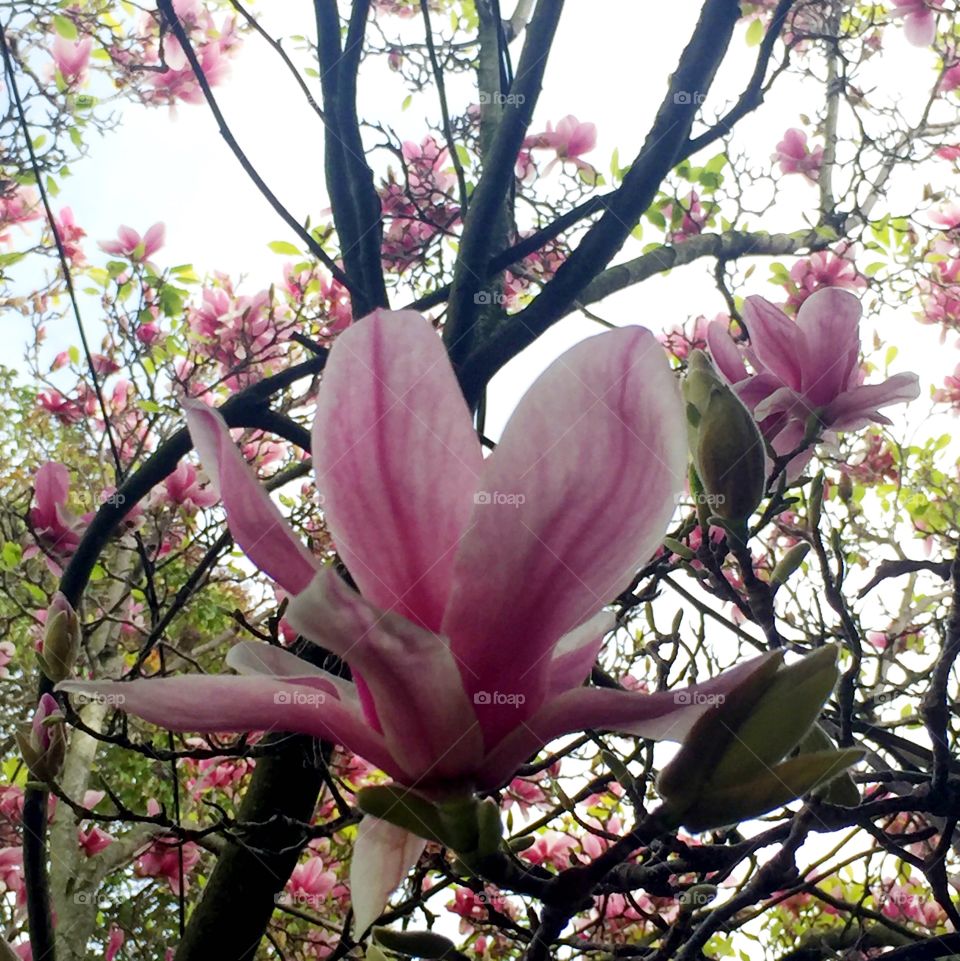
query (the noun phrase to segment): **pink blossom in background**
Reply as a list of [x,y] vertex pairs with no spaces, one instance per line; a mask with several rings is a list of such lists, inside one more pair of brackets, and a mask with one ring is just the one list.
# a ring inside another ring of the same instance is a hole
[[939,5],[928,0],[896,0],[891,4],[890,15],[894,18],[903,18],[904,33],[907,39],[911,44],[922,47],[929,46],[933,43],[936,37],[936,18],[935,11],[940,9]]
[[930,220],[948,232],[960,227],[960,203],[952,202],[946,204],[939,209],[929,211]]
[[866,289],[867,279],[860,274],[846,249],[838,246],[836,253],[828,250],[818,251],[797,261],[790,271],[790,278],[794,285],[788,296],[787,305],[795,311],[814,291],[827,287],[841,288],[852,291]]
[[955,145],[951,146],[945,146],[938,148],[935,152],[936,156],[952,162],[960,159],[960,145]]
[[180,860],[180,850],[182,846],[183,874],[183,892],[188,888],[188,876],[200,859],[200,852],[196,844],[189,842],[181,843],[176,838],[158,838],[138,859],[135,866],[135,872],[138,877],[149,877],[166,880],[173,894],[177,895],[181,894]]
[[54,219],[54,225],[56,232],[67,258],[74,267],[83,267],[86,262],[84,254],[79,242],[87,234],[84,230],[76,225],[71,207],[63,207],[58,215]]
[[943,387],[934,389],[933,398],[937,403],[944,403],[952,405],[954,414],[960,414],[960,363],[955,368],[953,374],[945,376]]
[[0,677],[7,677],[9,673],[8,667],[12,662],[16,655],[16,649],[13,643],[9,641],[0,641]]
[[57,34],[51,47],[51,54],[57,69],[67,83],[81,82],[85,76],[93,45],[93,40],[89,37],[83,37],[73,42]]
[[818,179],[823,157],[823,148],[819,145],[811,151],[808,146],[806,133],[798,128],[790,128],[785,133],[783,139],[776,145],[776,151],[771,158],[779,163],[780,170],[784,174],[798,173],[804,175],[811,183],[816,183]]
[[78,845],[83,850],[87,857],[94,857],[112,844],[115,839],[109,834],[101,830],[96,824],[87,829],[78,828]]
[[555,130],[549,121],[544,132],[527,136],[523,143],[523,149],[528,151],[537,149],[552,150],[556,156],[541,173],[545,176],[558,163],[570,161],[579,169],[593,169],[589,163],[581,159],[582,155],[593,150],[596,146],[597,132],[595,123],[581,122],[571,113],[558,121]]
[[26,893],[23,872],[22,846],[12,846],[10,847],[0,848],[0,885],[4,891],[15,893],[18,908],[25,905]]
[[908,886],[890,881],[884,884],[881,890],[874,892],[874,898],[879,906],[881,914],[891,920],[900,921],[910,921],[931,928],[943,923],[946,919],[945,913],[938,903],[925,893],[918,893]]
[[286,893],[290,900],[297,904],[309,905],[315,910],[321,906],[337,883],[336,873],[327,869],[321,857],[314,856],[296,865],[287,884]]
[[960,258],[950,258],[930,264],[930,277],[921,279],[918,286],[921,297],[922,312],[917,316],[922,322],[930,324],[941,324],[944,328],[944,337],[948,329],[960,329]]
[[941,79],[939,87],[940,91],[945,92],[950,92],[960,87],[960,63],[956,63],[945,70]]
[[[794,321],[761,296],[747,297],[742,314],[750,338],[749,347],[738,347],[726,331],[714,323],[708,331],[709,348],[716,365],[757,419],[762,432],[780,456],[795,450],[805,438],[811,416],[817,416],[821,430],[852,431],[872,423],[891,424],[878,408],[912,400],[919,396],[919,379],[912,373],[896,374],[881,384],[865,385],[859,361],[859,327],[861,307],[856,296],[839,288],[823,288],[810,295],[802,304]],[[802,468],[811,455],[799,455],[793,460]],[[749,363],[754,372],[749,374],[745,361]]]
[[699,195],[694,191],[690,191],[686,197],[673,202],[667,202],[660,208],[667,221],[667,228],[666,239],[668,243],[677,244],[682,242],[701,233],[709,220],[709,213],[700,203]]
[[202,488],[199,482],[197,468],[182,460],[173,472],[165,479],[164,484],[167,498],[170,503],[179,506],[184,506],[190,509],[206,508],[217,502],[218,498],[215,492],[210,487]]
[[56,462],[47,462],[39,468],[34,477],[34,502],[28,516],[36,537],[48,550],[60,559],[65,559],[72,555],[78,544],[90,515],[79,518],[66,508],[70,487],[69,472],[65,466]]
[[135,262],[142,262],[147,260],[164,245],[165,227],[163,223],[155,223],[142,237],[138,232],[127,226],[123,225],[119,228],[117,240],[99,242],[98,246],[106,253],[131,259]]
[[573,850],[578,847],[578,842],[568,835],[555,830],[548,829],[536,839],[535,843],[521,852],[520,857],[531,864],[535,865],[552,867],[559,871],[564,870],[570,866],[570,855]]
[[126,937],[123,930],[115,924],[111,924],[109,931],[108,941],[104,957],[104,961],[115,961]]
[[40,219],[43,215],[41,210],[39,196],[33,188],[9,185],[5,185],[4,191],[0,196],[0,244],[8,244],[12,242],[11,234],[6,229],[12,226],[22,226],[27,223]]
[[[692,350],[696,349],[705,350],[707,345],[706,338],[707,330],[710,323],[705,316],[701,315],[693,320],[692,326],[688,323],[681,327],[675,327],[656,337],[666,350],[679,360],[684,361]],[[718,314],[713,321],[729,322],[729,317],[724,314]]]

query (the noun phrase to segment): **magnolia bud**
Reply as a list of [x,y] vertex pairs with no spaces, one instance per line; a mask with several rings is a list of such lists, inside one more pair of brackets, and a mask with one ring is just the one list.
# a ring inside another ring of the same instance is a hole
[[63,717],[56,699],[51,694],[44,694],[40,699],[32,721],[24,724],[14,733],[25,762],[32,776],[39,781],[46,782],[54,780],[59,774],[65,760],[66,746],[66,738],[63,725]]
[[42,652],[39,658],[43,672],[54,684],[71,676],[79,652],[81,641],[81,634],[79,622],[76,612],[62,593],[57,591],[48,609]]
[[357,804],[362,812],[400,827],[426,840],[446,844],[444,837],[444,827],[439,810],[436,805],[417,794],[396,785],[378,785],[362,788],[357,795]]
[[764,443],[753,417],[729,386],[719,376],[703,351],[692,351],[688,360],[688,371],[683,383],[683,395],[687,405],[688,440],[695,467],[708,499],[708,503],[714,515],[732,521],[745,521],[759,505],[763,496],[766,479],[766,459]]
[[790,576],[798,570],[810,549],[810,545],[804,542],[800,542],[791,547],[774,568],[771,574],[770,581],[771,586],[781,586],[786,583]]
[[666,816],[692,830],[705,830],[757,816],[833,780],[863,756],[860,750],[836,751],[830,746],[783,760],[808,734],[837,679],[836,646],[828,645],[785,667],[772,658],[762,659],[758,667],[695,723],[677,755],[660,774],[657,787],[664,799]]

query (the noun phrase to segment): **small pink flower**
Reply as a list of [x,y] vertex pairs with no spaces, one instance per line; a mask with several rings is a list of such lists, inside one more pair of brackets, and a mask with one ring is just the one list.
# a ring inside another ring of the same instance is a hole
[[111,924],[109,934],[108,941],[104,957],[104,961],[115,961],[116,958],[125,940],[125,934],[123,930],[115,924]]
[[181,894],[181,878],[180,861],[182,848],[183,874],[183,891],[187,890],[187,876],[196,865],[200,858],[199,848],[192,842],[182,843],[175,838],[161,837],[152,843],[145,853],[140,856],[135,866],[135,874],[140,877],[151,877],[166,880],[172,892],[176,895]]
[[938,157],[952,162],[960,159],[960,145],[955,145],[951,146],[945,146],[938,148],[935,152]]
[[803,175],[812,183],[816,183],[818,179],[823,157],[823,148],[818,146],[811,151],[808,147],[806,133],[798,128],[790,128],[785,132],[783,140],[777,144],[776,150],[771,159],[779,162],[780,169],[783,174],[798,173]]
[[86,37],[73,41],[58,35],[52,44],[51,51],[56,67],[64,79],[69,84],[81,81],[84,77],[88,65],[93,44],[92,38]]
[[895,18],[903,18],[906,38],[913,45],[923,47],[930,46],[936,38],[936,17],[935,12],[940,8],[927,0],[896,0],[890,11],[890,15]]
[[111,845],[115,839],[110,835],[103,831],[98,826],[94,825],[87,830],[78,827],[78,841],[79,847],[83,850],[87,857],[93,857]]
[[66,255],[73,265],[79,267],[85,264],[85,257],[79,242],[87,234],[84,230],[76,225],[71,207],[64,207],[54,219],[54,226],[58,237]]
[[165,231],[164,223],[155,223],[142,237],[138,232],[127,226],[123,225],[119,228],[117,240],[100,242],[99,247],[108,254],[125,257],[137,263],[146,261],[163,246]]
[[582,123],[573,115],[567,115],[558,122],[556,128],[548,121],[545,132],[528,136],[523,143],[523,150],[540,149],[554,150],[556,158],[549,163],[543,172],[545,176],[557,162],[570,161],[579,169],[593,169],[591,165],[581,159],[582,155],[594,149],[596,145],[597,132],[595,124],[586,122]]
[[215,491],[209,487],[204,489],[199,485],[197,468],[187,462],[181,461],[173,473],[166,478],[164,483],[168,500],[173,504],[180,506],[185,506],[192,509],[209,507],[219,499]]

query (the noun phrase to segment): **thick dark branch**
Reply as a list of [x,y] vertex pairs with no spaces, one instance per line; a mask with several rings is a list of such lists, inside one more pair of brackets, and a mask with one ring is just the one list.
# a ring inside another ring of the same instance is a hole
[[469,403],[475,405],[486,383],[506,362],[531,343],[568,311],[582,291],[614,257],[654,198],[661,183],[683,152],[694,120],[694,101],[707,92],[724,56],[741,11],[737,0],[707,0],[696,28],[684,52],[642,148],[601,217],[529,307],[508,319],[485,343],[477,346],[463,365],[462,382]]
[[479,308],[477,295],[484,283],[497,234],[493,227],[500,217],[514,182],[516,161],[538,100],[548,56],[563,7],[563,0],[540,0],[528,28],[515,79],[510,89],[492,145],[485,160],[483,172],[475,190],[465,220],[449,298],[445,339],[454,366],[459,367],[471,351],[474,340],[474,325]]
[[356,82],[371,0],[354,0],[345,45],[341,48],[339,15],[336,0],[314,0],[318,39],[318,51],[325,118],[325,138],[324,149],[325,179],[346,272],[355,283],[351,291],[354,317],[359,317],[389,304],[381,264],[382,224],[380,200],[375,188],[373,173],[366,160],[356,108]]
[[706,132],[688,142],[687,154],[695,153],[728,134],[743,117],[755,110],[763,103],[766,90],[764,83],[773,49],[795,0],[780,0],[759,49],[753,74],[734,107]]

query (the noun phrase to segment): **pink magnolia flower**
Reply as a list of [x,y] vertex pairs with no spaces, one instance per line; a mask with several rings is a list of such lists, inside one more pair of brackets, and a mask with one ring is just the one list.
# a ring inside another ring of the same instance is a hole
[[85,257],[79,242],[87,234],[84,230],[76,225],[71,207],[63,207],[58,216],[54,218],[54,225],[58,237],[67,257],[74,266],[83,266],[85,262]]
[[78,518],[67,509],[70,484],[69,472],[64,465],[56,462],[47,462],[39,468],[34,478],[34,504],[29,513],[30,522],[38,539],[53,553],[61,558],[69,557],[78,545],[86,522],[84,518]]
[[51,49],[51,54],[57,69],[67,83],[79,82],[83,79],[88,65],[93,44],[93,39],[87,36],[73,42],[59,35],[54,40]]
[[180,506],[186,506],[192,509],[208,507],[217,502],[218,496],[210,486],[204,489],[199,485],[197,469],[192,465],[182,461],[170,476],[165,479],[164,484],[168,500],[173,504]]
[[[707,332],[710,351],[724,377],[735,386],[740,397],[753,412],[763,432],[778,454],[784,455],[797,448],[807,435],[810,422],[814,417],[820,428],[835,431],[856,430],[872,422],[890,424],[890,420],[879,412],[879,408],[916,399],[920,391],[917,375],[910,373],[898,373],[881,384],[863,385],[859,356],[859,324],[862,306],[854,295],[837,288],[824,288],[810,295],[802,304],[794,321],[761,296],[747,297],[742,313],[750,338],[750,348],[741,352],[727,332],[714,323]],[[755,373],[749,375],[743,359],[748,359]]]
[[952,162],[960,159],[960,145],[946,145],[939,148],[935,151],[936,156],[938,157]]
[[83,850],[87,857],[94,857],[112,844],[115,839],[109,834],[101,830],[97,825],[93,825],[88,831],[78,827],[78,845]]
[[804,175],[812,184],[817,182],[823,157],[823,147],[817,146],[811,151],[808,146],[806,133],[798,128],[790,128],[785,133],[782,141],[777,144],[776,150],[771,159],[779,162],[780,169],[783,174],[798,173]]
[[[607,332],[579,343],[547,369],[518,405],[495,452],[485,460],[445,350],[429,322],[413,312],[378,311],[341,333],[331,350],[318,400],[312,453],[327,524],[362,596],[306,549],[248,468],[218,413],[195,402],[188,403],[188,424],[195,445],[223,500],[232,534],[251,560],[290,594],[286,617],[303,636],[347,660],[354,683],[318,669],[280,648],[256,643],[235,644],[226,662],[243,676],[200,675],[121,682],[64,682],[61,690],[123,694],[123,709],[166,728],[199,732],[298,731],[342,744],[410,788],[437,799],[500,786],[540,747],[562,734],[594,727],[654,738],[683,738],[710,698],[678,698],[670,691],[645,696],[583,685],[614,616],[598,610],[621,590],[662,539],[687,467],[684,416],[672,373],[653,335],[637,326]],[[354,907],[360,890],[367,908],[394,888],[426,843],[386,822],[364,819],[354,857]],[[757,668],[751,661],[697,687],[704,692],[727,691]],[[609,511],[610,502],[636,505],[627,513]]]
[[710,217],[710,212],[701,205],[699,196],[696,191],[690,191],[684,199],[665,203],[662,208],[662,212],[668,222],[666,237],[667,243],[678,244],[702,233]]
[[172,892],[176,895],[181,894],[181,883],[180,850],[182,846],[182,872],[183,890],[187,890],[187,877],[199,861],[200,853],[196,845],[192,842],[182,843],[173,837],[162,837],[154,841],[147,850],[138,859],[135,866],[135,872],[138,877],[151,877],[166,880]]
[[39,196],[33,188],[14,186],[0,194],[0,243],[11,243],[11,235],[6,230],[7,226],[20,225],[39,219],[42,215],[39,205]]
[[524,150],[537,149],[546,149],[553,150],[557,156],[549,163],[543,172],[545,176],[557,162],[570,161],[579,169],[592,169],[591,165],[581,159],[582,155],[594,149],[596,145],[597,132],[595,124],[587,122],[582,124],[574,115],[567,115],[558,122],[555,130],[549,120],[545,132],[528,136],[523,143]]
[[928,0],[896,0],[890,11],[891,16],[897,18],[903,18],[906,38],[911,44],[922,47],[929,46],[933,43],[936,37],[936,18],[935,11],[939,9],[936,5]]
[[570,866],[570,853],[578,846],[578,842],[566,834],[553,830],[548,830],[539,835],[533,845],[521,852],[521,857],[530,863],[536,865],[548,865],[560,870],[564,870]]
[[290,899],[297,904],[306,904],[316,909],[321,906],[337,883],[336,874],[326,868],[322,858],[314,856],[294,867],[286,889]]
[[119,228],[117,240],[100,242],[99,247],[108,254],[125,257],[135,262],[142,262],[147,260],[164,244],[165,227],[163,223],[155,223],[142,237],[138,232],[127,226],[123,225]]
[[827,250],[819,251],[797,261],[789,272],[793,287],[789,294],[787,303],[789,307],[796,309],[816,290],[826,287],[842,288],[853,291],[867,288],[866,278],[860,274],[852,260],[847,256],[846,249],[838,247],[836,253]]

